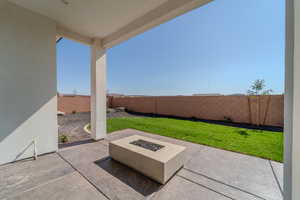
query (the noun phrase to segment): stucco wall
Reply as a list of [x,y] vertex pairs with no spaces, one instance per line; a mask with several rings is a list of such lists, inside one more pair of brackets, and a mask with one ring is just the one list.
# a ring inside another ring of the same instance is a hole
[[57,121],[56,112],[57,108],[56,87],[56,57],[55,43],[56,27],[54,22],[44,17],[9,3],[5,3],[0,9],[0,114],[0,164],[9,162],[28,157],[33,156],[33,141],[36,137],[37,145],[38,154],[57,151]]
[[283,95],[272,95],[270,96],[251,97],[245,96],[180,96],[158,97],[115,97],[110,101],[112,107],[125,107],[129,110],[144,113],[149,113],[182,117],[188,117],[186,118],[195,117],[200,119],[217,120],[224,120],[225,117],[232,119],[234,122],[278,126],[283,126]]

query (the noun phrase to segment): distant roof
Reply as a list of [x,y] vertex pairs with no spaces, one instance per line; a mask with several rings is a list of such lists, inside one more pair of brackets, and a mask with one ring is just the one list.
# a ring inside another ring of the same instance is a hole
[[71,94],[67,94],[57,93],[57,96],[62,96],[71,97],[80,96],[84,97],[88,97],[91,95],[85,95]]
[[109,93],[108,96],[126,96],[124,94],[114,93]]
[[193,96],[223,96],[223,94],[217,93],[205,93],[201,94],[193,94]]
[[245,96],[245,94],[241,93],[236,93],[232,94],[227,95],[229,96]]

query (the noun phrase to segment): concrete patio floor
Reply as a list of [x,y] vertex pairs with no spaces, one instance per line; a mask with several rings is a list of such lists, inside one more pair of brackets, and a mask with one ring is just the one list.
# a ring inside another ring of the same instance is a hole
[[[28,160],[6,165],[0,167],[0,199],[22,199],[26,200],[47,199],[81,200],[86,199],[108,199],[133,200],[137,199],[166,200],[225,200],[229,199],[240,200],[282,200],[282,192],[283,166],[279,163],[254,157],[182,141],[134,130],[128,129],[109,134],[107,139],[96,142],[89,142],[61,149],[56,153],[40,156],[37,161]],[[167,184],[163,186],[127,167],[109,158],[108,153],[108,141],[117,139],[134,134],[138,134],[187,147],[185,165]]]

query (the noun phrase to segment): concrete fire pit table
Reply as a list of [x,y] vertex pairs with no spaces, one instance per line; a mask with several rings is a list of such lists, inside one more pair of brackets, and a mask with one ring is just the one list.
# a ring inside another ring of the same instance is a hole
[[185,147],[165,142],[160,141],[150,138],[137,135],[133,135],[128,137],[113,141],[109,142],[109,153],[111,157],[115,160],[128,166],[140,172],[158,182],[164,184],[183,166],[184,162],[184,155]]

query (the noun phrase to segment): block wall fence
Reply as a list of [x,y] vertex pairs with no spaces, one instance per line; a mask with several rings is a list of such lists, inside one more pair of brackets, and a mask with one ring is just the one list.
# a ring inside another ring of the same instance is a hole
[[194,117],[199,119],[214,120],[221,120],[230,119],[234,122],[241,123],[246,123],[258,125],[283,126],[284,99],[283,95],[269,95],[265,96],[187,96],[143,97],[110,97],[110,107],[124,107],[131,111],[143,113],[151,113],[161,115],[183,117],[189,118]]
[[[230,119],[234,122],[241,123],[245,123],[257,125],[283,126],[284,99],[283,95],[267,95],[265,96],[170,96],[148,97],[113,97],[109,96],[107,99],[107,105],[110,107],[124,107],[130,111],[142,113],[191,118],[192,117],[209,120],[221,120]],[[70,113],[74,111],[79,112],[90,112],[90,96],[60,96],[58,99],[58,109],[63,112]]]
[[71,96],[73,95],[70,95],[66,96],[58,96],[58,111],[60,111],[69,114],[73,112],[90,112],[90,96],[85,96],[77,95]]

